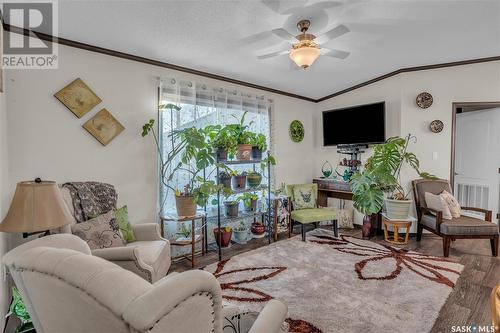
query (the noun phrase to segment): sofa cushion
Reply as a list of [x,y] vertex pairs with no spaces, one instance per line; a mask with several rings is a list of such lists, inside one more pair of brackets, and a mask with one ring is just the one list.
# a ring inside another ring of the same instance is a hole
[[313,184],[304,184],[302,185],[298,185],[294,186],[293,191],[293,201],[294,209],[300,210],[303,209],[312,209],[316,207],[316,202],[317,198],[316,197],[317,195]]
[[448,206],[450,211],[453,218],[459,218],[461,215],[461,207],[459,203],[455,197],[450,193],[445,190],[440,194],[444,199]]
[[91,250],[98,249],[124,246],[125,243],[121,235],[120,230],[115,218],[115,212],[112,210],[107,213],[101,215],[97,217],[81,223],[73,224],[71,228],[72,233],[87,242]]
[[426,191],[425,195],[425,199],[426,207],[427,207],[434,210],[441,211],[442,213],[442,218],[446,220],[451,220],[453,217],[451,213],[447,203],[444,197],[440,194],[436,195]]
[[136,238],[132,227],[129,221],[128,214],[127,205],[115,210],[115,217],[123,237],[126,243],[128,243],[136,241]]
[[309,223],[325,221],[330,221],[336,219],[337,215],[335,211],[329,209],[317,208],[312,208],[314,209],[294,210],[291,214],[291,218],[295,221],[306,224]]
[[126,244],[127,247],[135,247],[139,252],[139,256],[142,261],[151,266],[157,261],[163,249],[167,244],[165,240],[159,240],[155,241],[138,241]]
[[442,234],[449,235],[494,235],[499,233],[498,225],[494,224],[496,223],[489,222],[475,218],[466,216],[462,216],[448,221],[444,221],[441,225],[440,229]]

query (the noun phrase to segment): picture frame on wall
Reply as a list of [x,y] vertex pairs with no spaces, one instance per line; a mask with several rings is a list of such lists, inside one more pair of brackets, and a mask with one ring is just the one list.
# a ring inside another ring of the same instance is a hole
[[83,126],[90,134],[104,146],[108,144],[125,129],[123,125],[107,110],[104,108],[86,122]]
[[78,118],[82,117],[102,101],[100,97],[95,94],[79,77],[53,95],[74,114]]

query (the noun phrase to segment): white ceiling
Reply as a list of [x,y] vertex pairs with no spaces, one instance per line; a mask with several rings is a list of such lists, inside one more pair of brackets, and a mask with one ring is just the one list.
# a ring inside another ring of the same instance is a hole
[[[400,68],[500,55],[500,0],[424,1],[388,0],[294,1],[119,1],[65,1],[59,0],[59,36],[78,41],[237,79],[313,98],[319,98]],[[283,28],[295,35],[297,31],[295,25],[299,19],[311,19],[311,32],[318,35],[340,24],[346,25],[352,32],[326,43],[325,47],[350,51],[351,55],[344,60],[321,56],[309,70],[297,70],[286,55],[264,60],[256,59],[257,55],[275,51],[286,45],[284,41],[269,32],[273,29]]]

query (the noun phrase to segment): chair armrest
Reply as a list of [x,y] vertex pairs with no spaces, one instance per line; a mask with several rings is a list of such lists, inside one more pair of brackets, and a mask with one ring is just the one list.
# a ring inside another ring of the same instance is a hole
[[283,303],[277,300],[270,300],[266,305],[260,313],[248,333],[276,333],[280,332],[283,323],[287,314],[287,306]]
[[[434,214],[436,218],[436,230],[435,230],[439,235],[440,233],[440,224],[441,224],[443,220],[442,211],[440,211],[426,207],[419,207],[421,214],[428,213],[434,213]],[[418,218],[421,219],[421,216]]]
[[[136,330],[140,332],[144,332],[149,330],[166,315],[176,308],[180,311],[180,307],[177,306],[191,297],[201,292],[208,292],[212,298],[213,306],[215,332],[222,332],[222,318],[221,314],[222,304],[222,295],[220,285],[214,276],[210,273],[199,270],[192,270],[163,278],[153,285],[151,289],[137,298],[127,307],[123,313],[123,318]],[[191,307],[186,314],[186,318],[192,317],[197,311]]]
[[163,240],[163,238],[161,237],[159,225],[156,223],[143,223],[139,224],[131,225],[135,236],[138,241],[146,241]]
[[124,247],[117,247],[100,249],[92,250],[92,255],[97,256],[106,260],[111,261],[136,261],[137,257],[135,247],[128,247],[122,246]]
[[474,207],[461,207],[462,210],[473,211],[482,213],[485,215],[484,219],[486,220],[484,221],[492,222],[492,211],[490,210]]

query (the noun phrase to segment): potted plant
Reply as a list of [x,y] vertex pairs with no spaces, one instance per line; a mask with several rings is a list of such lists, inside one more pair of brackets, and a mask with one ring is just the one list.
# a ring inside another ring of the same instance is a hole
[[231,188],[231,183],[232,175],[230,171],[228,171],[222,170],[224,171],[220,171],[218,176],[219,178],[219,184],[220,184],[226,188]]
[[257,222],[253,222],[251,225],[251,232],[254,237],[255,238],[259,238],[264,237],[265,231],[265,226],[262,222],[258,221]]
[[249,171],[247,172],[246,173],[246,179],[248,186],[248,187],[253,188],[257,187],[261,184],[262,178],[262,174],[256,171]]
[[[211,195],[216,193],[221,187],[213,181],[205,179],[199,176],[200,172],[209,166],[215,163],[213,148],[208,142],[206,131],[192,127],[170,131],[167,136],[171,144],[171,151],[164,157],[154,128],[155,120],[152,119],[142,126],[142,137],[152,134],[156,146],[160,162],[161,180],[166,187],[174,191],[175,195],[177,214],[180,216],[193,216],[196,212],[196,206],[206,206],[208,200]],[[172,185],[171,182],[175,174],[182,171],[188,174],[188,181],[184,186],[182,191]],[[159,105],[160,110],[178,111],[182,108],[172,104]]]
[[232,174],[232,186],[234,190],[246,189],[246,184],[247,176],[245,172],[244,172],[240,174],[239,175],[237,171],[233,171]]
[[221,125],[208,125],[204,129],[209,139],[210,143],[216,151],[217,156],[218,160],[222,160],[223,161],[228,160],[228,157],[234,155],[236,150],[237,144],[237,138],[233,134],[230,129],[226,126],[222,127]]
[[267,140],[265,135],[263,134],[256,134],[251,137],[252,151],[252,158],[256,160],[258,160],[262,159],[262,152],[266,151],[267,149]]
[[247,112],[245,111],[240,119],[236,118],[233,114],[233,117],[237,119],[239,123],[226,125],[227,130],[236,138],[237,143],[237,147],[236,156],[237,160],[250,160],[251,157],[252,147],[251,141],[254,134],[246,129],[254,122],[250,122],[248,126],[244,124]]
[[233,228],[233,239],[235,243],[242,244],[246,244],[248,239],[248,234],[249,230],[248,226],[243,222],[245,221],[240,221],[238,225],[238,226]]
[[224,248],[229,246],[230,244],[231,239],[232,235],[232,231],[231,227],[222,227],[221,229],[217,228],[213,229],[214,234],[217,245]]
[[253,212],[257,211],[257,206],[258,196],[254,193],[245,193],[241,195],[240,194],[239,199],[243,201],[244,210],[248,212]]
[[187,225],[186,227],[186,223],[182,223],[181,222],[179,231],[176,234],[180,236],[176,241],[190,241],[191,231],[191,230]]
[[405,138],[397,137],[388,139],[386,143],[375,146],[373,150],[373,154],[367,161],[363,172],[354,174],[351,179],[351,186],[353,194],[354,207],[359,211],[367,216],[378,213],[382,208],[385,200],[386,212],[390,219],[407,218],[412,201],[408,198],[409,192],[401,185],[400,174],[403,165],[407,164],[417,172],[420,177],[428,179],[435,179],[436,177],[426,172],[421,172],[419,161],[415,154],[408,151],[409,142],[417,139],[409,135]]
[[224,204],[225,210],[225,215],[228,217],[237,217],[239,212],[239,200],[241,200],[237,197],[232,199],[229,199],[231,195],[230,193],[226,193],[224,194],[225,198]]

